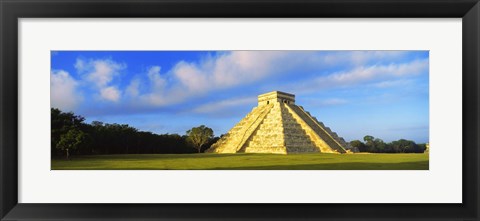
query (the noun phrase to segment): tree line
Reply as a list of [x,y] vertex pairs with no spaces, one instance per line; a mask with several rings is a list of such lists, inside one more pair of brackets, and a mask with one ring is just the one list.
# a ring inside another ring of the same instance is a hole
[[176,154],[202,152],[208,148],[220,138],[213,136],[213,130],[203,125],[187,131],[186,135],[172,134],[156,134],[151,132],[141,131],[126,124],[112,124],[94,121],[89,124],[85,122],[85,118],[72,112],[63,112],[56,108],[51,108],[51,150],[52,156],[66,156],[67,158],[71,155],[119,154]]
[[383,153],[423,153],[427,149],[426,144],[417,144],[413,141],[404,139],[402,139],[388,143],[386,143],[381,139],[372,136],[368,135],[363,138],[364,142],[357,140],[350,141],[350,145],[355,148],[358,148],[359,152]]
[[[52,156],[59,156],[82,155],[115,154],[169,154],[200,153],[211,147],[220,137],[214,137],[213,130],[203,125],[188,130],[185,135],[173,134],[156,134],[151,132],[141,131],[126,124],[112,124],[94,121],[89,124],[85,122],[85,118],[72,112],[64,112],[55,108],[51,108],[51,152]],[[364,142],[357,140],[350,141],[351,146],[357,149],[361,152],[382,153],[422,153],[427,149],[426,144],[416,144],[414,141],[402,139],[388,143],[378,138],[368,135],[363,138]]]

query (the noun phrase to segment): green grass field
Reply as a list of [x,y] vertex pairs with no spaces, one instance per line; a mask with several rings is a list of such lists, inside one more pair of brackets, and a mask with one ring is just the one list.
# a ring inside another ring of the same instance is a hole
[[153,154],[131,155],[105,155],[83,156],[75,156],[69,160],[61,159],[52,159],[52,170],[429,170],[429,154],[324,154],[292,154],[288,155],[266,154],[203,154]]

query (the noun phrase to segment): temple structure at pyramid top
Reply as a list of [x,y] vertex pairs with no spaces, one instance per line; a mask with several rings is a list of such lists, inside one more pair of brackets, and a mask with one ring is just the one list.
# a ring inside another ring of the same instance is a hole
[[295,104],[295,95],[279,91],[273,91],[271,92],[259,95],[258,98],[258,106],[268,105],[269,104],[274,102],[278,102],[290,104]]
[[295,104],[295,95],[278,91],[258,95],[258,105],[227,133],[210,148],[206,152],[223,153],[276,153],[280,154],[313,152],[336,153],[345,153],[349,151],[353,151],[343,138],[339,137],[337,134],[320,122],[302,107]]

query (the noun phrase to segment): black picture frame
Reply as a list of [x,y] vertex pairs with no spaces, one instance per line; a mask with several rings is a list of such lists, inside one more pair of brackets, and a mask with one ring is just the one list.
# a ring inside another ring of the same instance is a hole
[[[479,121],[479,100],[480,6],[477,0],[296,0],[145,0],[141,1],[129,0],[108,1],[78,0],[0,0],[1,37],[0,112],[0,216],[2,220],[99,220],[103,219],[118,220],[246,220],[365,220],[479,220]],[[75,18],[77,17],[88,18],[181,17],[211,17],[215,18],[238,17],[280,18],[305,17],[356,17],[389,18],[393,17],[422,18],[429,17],[434,18],[453,17],[462,18],[463,70],[462,76],[463,110],[463,154],[463,203],[459,204],[22,204],[18,203],[18,87],[18,18]]]

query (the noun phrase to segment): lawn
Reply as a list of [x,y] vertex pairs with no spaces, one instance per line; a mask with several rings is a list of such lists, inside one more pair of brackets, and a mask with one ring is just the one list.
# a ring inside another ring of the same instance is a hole
[[325,153],[280,155],[276,154],[223,154],[204,153],[200,154],[151,154],[107,155],[75,156],[69,160],[61,159],[52,159],[52,170],[213,170],[321,170],[429,170],[429,154],[329,154]]

